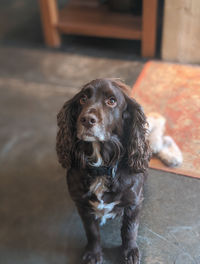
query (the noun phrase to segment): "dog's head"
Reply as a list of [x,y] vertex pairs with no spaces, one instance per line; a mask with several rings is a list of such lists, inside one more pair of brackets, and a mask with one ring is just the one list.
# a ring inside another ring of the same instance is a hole
[[77,131],[77,136],[80,140],[87,141],[108,141],[114,133],[119,136],[121,132],[122,133],[123,113],[127,106],[125,98],[120,88],[111,81],[99,79],[100,80],[95,80],[84,86],[80,93],[78,98],[81,108],[80,113],[78,116],[76,125]]
[[117,137],[123,146],[127,153],[128,165],[135,168],[135,170],[142,170],[147,167],[148,159],[148,149],[145,138],[146,128],[145,130],[146,118],[139,104],[133,99],[128,96],[129,88],[118,79],[98,79],[92,81],[84,86],[81,91],[72,98],[72,99],[65,103],[58,115],[58,122],[59,130],[57,136],[57,151],[59,160],[63,167],[70,168],[70,158],[73,147],[77,141],[94,142],[109,142],[113,137]]

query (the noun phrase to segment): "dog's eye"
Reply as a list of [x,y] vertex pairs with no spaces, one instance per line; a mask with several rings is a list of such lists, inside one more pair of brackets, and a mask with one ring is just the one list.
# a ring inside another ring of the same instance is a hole
[[87,97],[86,95],[82,95],[82,97],[80,99],[80,104],[85,104],[86,103],[88,98]]
[[106,102],[107,105],[112,107],[116,106],[117,102],[115,98],[116,97],[111,97],[107,99]]

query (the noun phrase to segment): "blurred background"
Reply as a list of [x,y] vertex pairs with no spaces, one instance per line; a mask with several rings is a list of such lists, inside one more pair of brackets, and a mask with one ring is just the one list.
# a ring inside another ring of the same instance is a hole
[[[123,79],[130,87],[134,85],[146,62],[153,60],[200,65],[200,0],[98,0],[58,0],[0,0],[0,7],[0,202],[0,262],[5,264],[18,263],[66,263],[73,264],[78,263],[86,242],[82,225],[67,190],[65,182],[65,171],[59,167],[55,151],[56,125],[56,116],[63,103],[69,99],[87,82],[95,78],[114,77]],[[141,226],[138,239],[142,254],[142,264],[200,264],[199,246],[200,230],[200,185],[199,180],[161,171],[151,170],[146,189],[146,197],[141,217]],[[119,263],[120,229],[120,220],[114,220],[102,228],[102,241],[106,263]]]

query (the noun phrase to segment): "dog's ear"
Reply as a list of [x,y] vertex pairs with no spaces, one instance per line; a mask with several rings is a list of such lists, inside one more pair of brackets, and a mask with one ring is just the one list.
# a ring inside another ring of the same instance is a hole
[[62,166],[63,167],[69,169],[71,165],[71,155],[72,147],[73,147],[76,136],[76,124],[79,108],[80,108],[78,102],[77,104],[77,99],[79,95],[78,93],[76,96],[75,96],[70,100],[65,103],[59,112],[57,116],[57,124],[59,128],[57,133],[56,144],[56,149],[59,161]]
[[146,138],[147,128],[146,130],[147,125],[146,118],[142,109],[140,105],[133,99],[130,96],[131,89],[120,79],[111,79],[111,82],[120,89],[123,94],[127,104],[127,106],[122,116],[123,118],[123,142],[126,149],[126,153],[128,166],[136,172],[141,172],[145,171],[148,166],[148,164],[151,154],[149,146]]
[[125,135],[124,136],[126,144],[128,163],[129,167],[130,167],[136,172],[144,172],[148,166],[148,164],[150,157],[150,151],[148,143],[146,139],[146,132],[147,134],[146,125],[146,118],[142,109],[142,108],[136,101],[125,94],[125,98],[127,103],[127,107],[123,114],[124,122],[124,131]]

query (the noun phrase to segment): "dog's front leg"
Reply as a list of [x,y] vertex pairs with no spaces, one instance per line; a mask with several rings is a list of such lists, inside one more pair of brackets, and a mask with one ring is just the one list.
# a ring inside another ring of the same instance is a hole
[[124,209],[124,213],[122,226],[121,230],[122,244],[123,256],[123,260],[125,264],[139,264],[140,262],[140,255],[138,247],[136,242],[139,224],[139,220],[138,217],[140,209],[140,205],[136,206],[130,206]]
[[78,207],[78,211],[83,223],[85,230],[88,242],[85,252],[83,256],[83,263],[86,264],[101,264],[103,261],[102,252],[100,244],[100,240],[99,223],[98,221],[92,213],[90,209],[89,211],[87,207],[85,211],[81,206],[76,206]]

